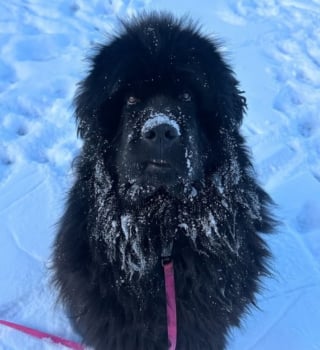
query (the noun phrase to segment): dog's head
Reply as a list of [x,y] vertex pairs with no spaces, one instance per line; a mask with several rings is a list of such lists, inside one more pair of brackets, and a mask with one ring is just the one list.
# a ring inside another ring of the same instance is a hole
[[113,154],[107,162],[113,166],[124,196],[127,190],[144,196],[159,190],[164,190],[176,195],[186,192],[194,191],[192,186],[201,183],[207,174],[217,168],[225,155],[221,151],[221,143],[227,144],[224,133],[228,129],[228,135],[236,133],[242,120],[245,101],[238,90],[235,78],[219,52],[217,43],[201,35],[196,25],[186,20],[177,20],[168,15],[152,13],[123,24],[123,29],[120,34],[112,39],[108,45],[100,46],[92,61],[91,73],[80,85],[76,99],[76,114],[78,122],[78,131],[85,141],[98,144],[104,144],[104,149],[112,149]]

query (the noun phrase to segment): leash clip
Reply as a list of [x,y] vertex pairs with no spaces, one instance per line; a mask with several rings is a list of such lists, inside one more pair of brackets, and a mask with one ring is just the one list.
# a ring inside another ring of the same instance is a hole
[[171,262],[172,260],[173,240],[172,242],[168,243],[163,247],[161,257],[162,266],[163,266]]
[[173,260],[171,255],[169,256],[162,256],[161,259],[161,263],[163,267],[166,265],[170,264],[172,261]]

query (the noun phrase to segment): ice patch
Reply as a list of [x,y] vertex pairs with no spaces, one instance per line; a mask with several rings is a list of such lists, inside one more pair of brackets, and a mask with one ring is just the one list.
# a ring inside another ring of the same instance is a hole
[[151,130],[158,125],[167,124],[173,127],[177,132],[178,136],[180,136],[181,135],[180,128],[177,122],[165,114],[161,113],[155,113],[157,114],[152,114],[150,119],[148,119],[142,127],[142,134],[146,133]]

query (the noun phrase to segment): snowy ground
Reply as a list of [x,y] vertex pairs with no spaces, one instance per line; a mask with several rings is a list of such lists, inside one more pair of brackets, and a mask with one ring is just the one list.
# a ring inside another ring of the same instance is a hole
[[[70,163],[80,145],[76,137],[72,115],[71,101],[76,84],[85,74],[86,63],[82,58],[91,51],[92,43],[103,40],[105,32],[111,30],[116,23],[116,17],[147,9],[167,9],[179,14],[188,12],[202,23],[205,32],[214,33],[224,40],[228,57],[235,69],[248,98],[249,110],[243,129],[252,147],[257,169],[262,183],[279,205],[278,215],[284,221],[279,234],[270,238],[269,242],[275,257],[274,261],[275,279],[265,281],[266,289],[259,299],[260,310],[255,310],[245,320],[243,330],[235,330],[229,346],[229,350],[320,350],[320,115],[320,0],[202,0],[196,2],[192,0],[145,0],[89,1],[0,0],[0,267],[0,319],[6,319],[72,339],[77,340],[59,306],[55,305],[55,296],[49,285],[48,261],[56,223],[62,211],[64,194],[70,184]],[[35,340],[0,326],[0,350],[59,349],[48,342]]]

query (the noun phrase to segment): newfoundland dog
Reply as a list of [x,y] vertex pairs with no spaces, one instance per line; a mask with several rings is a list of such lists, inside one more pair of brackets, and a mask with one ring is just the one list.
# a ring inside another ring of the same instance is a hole
[[[246,107],[246,101],[231,68],[225,61],[215,40],[202,34],[197,25],[188,19],[177,19],[166,13],[152,13],[142,15],[122,24],[122,30],[107,43],[99,46],[92,58],[88,76],[80,83],[75,100],[75,111],[79,134],[83,141],[83,148],[76,162],[76,178],[70,193],[55,242],[53,257],[54,281],[76,331],[83,337],[83,343],[99,350],[225,350],[228,331],[233,326],[239,326],[241,316],[254,303],[261,276],[268,274],[267,264],[269,253],[262,234],[273,231],[275,225],[269,210],[271,199],[257,183],[243,137],[239,130]],[[176,322],[173,326],[177,336],[175,346],[168,332],[167,298],[163,266],[164,255],[174,265],[175,289]]]

